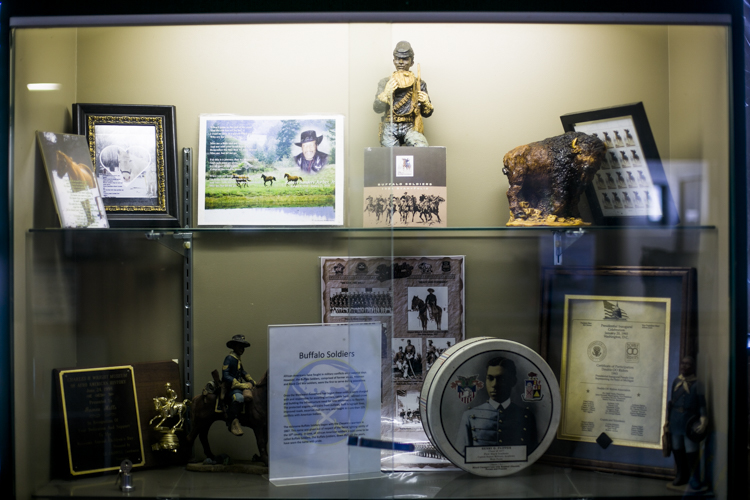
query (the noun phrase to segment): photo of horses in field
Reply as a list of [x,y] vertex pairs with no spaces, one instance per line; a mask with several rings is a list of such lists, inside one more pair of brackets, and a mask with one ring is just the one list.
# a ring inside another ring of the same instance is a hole
[[199,168],[199,225],[223,224],[244,225],[268,225],[343,224],[343,153],[342,148],[343,116],[269,117],[203,116],[201,118]]

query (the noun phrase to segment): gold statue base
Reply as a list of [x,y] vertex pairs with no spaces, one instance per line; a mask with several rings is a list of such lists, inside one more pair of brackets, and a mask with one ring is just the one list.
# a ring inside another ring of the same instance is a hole
[[524,212],[528,215],[526,219],[516,219],[511,211],[510,219],[505,225],[512,227],[537,227],[542,226],[551,227],[570,227],[589,226],[590,223],[585,222],[580,218],[569,217],[565,218],[553,215],[543,216],[540,210],[534,209],[524,208]]
[[158,443],[152,445],[152,451],[170,451],[176,453],[179,448],[179,439],[173,430],[168,428],[157,428],[157,430],[162,433],[162,437]]

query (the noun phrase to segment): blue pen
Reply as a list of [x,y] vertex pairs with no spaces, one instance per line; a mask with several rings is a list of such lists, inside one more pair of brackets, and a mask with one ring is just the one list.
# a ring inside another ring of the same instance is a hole
[[414,444],[408,443],[402,443],[371,439],[354,436],[349,436],[348,441],[348,446],[357,446],[380,449],[393,450],[398,451],[413,452],[415,448]]

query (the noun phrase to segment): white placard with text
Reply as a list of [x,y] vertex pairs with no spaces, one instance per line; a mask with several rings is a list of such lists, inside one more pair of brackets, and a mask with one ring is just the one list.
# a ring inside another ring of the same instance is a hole
[[269,480],[276,485],[281,485],[346,480],[380,475],[380,455],[379,451],[347,446],[348,436],[358,436],[376,439],[380,438],[380,358],[382,327],[380,323],[357,323],[359,324],[269,325]]

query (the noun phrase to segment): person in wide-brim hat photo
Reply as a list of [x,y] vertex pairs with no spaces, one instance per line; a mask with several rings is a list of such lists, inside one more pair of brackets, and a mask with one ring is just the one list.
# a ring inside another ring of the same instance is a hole
[[295,164],[303,171],[307,173],[318,173],[329,161],[329,157],[327,153],[318,151],[318,147],[325,137],[318,136],[315,130],[308,130],[301,133],[301,137],[299,142],[293,143],[302,149],[302,152],[294,157]]

